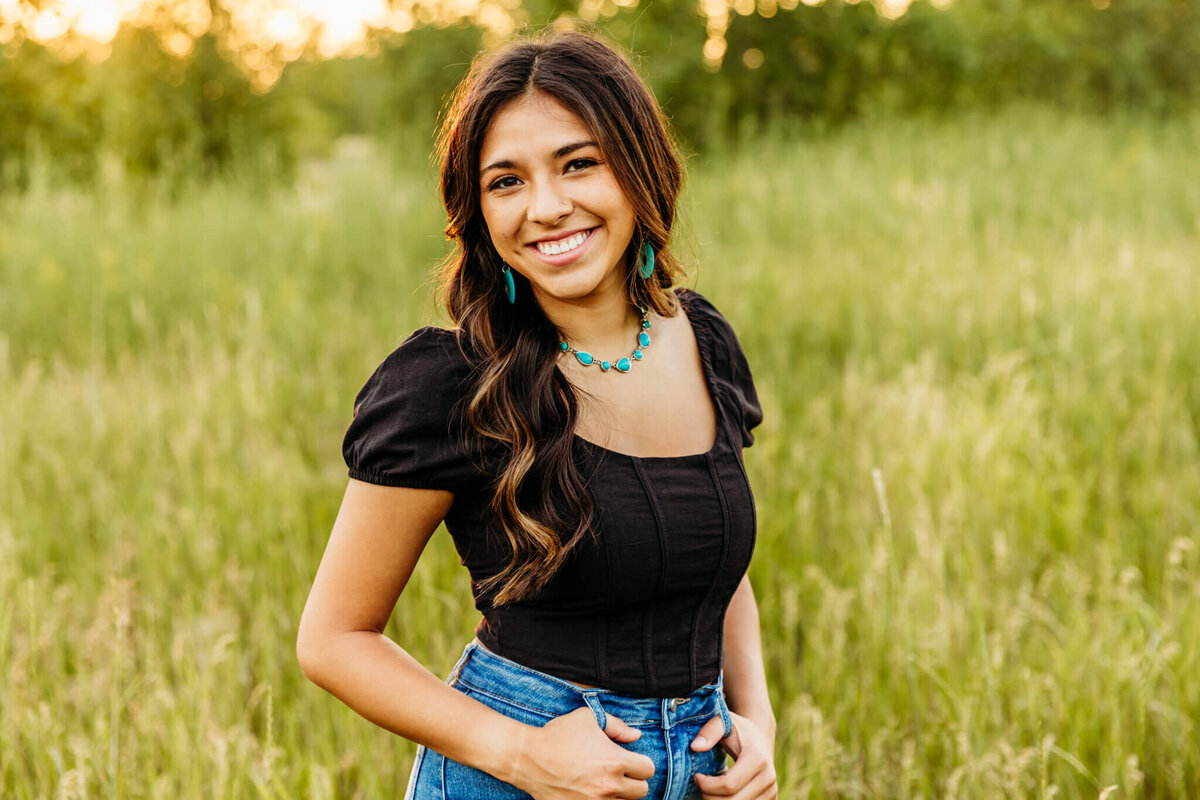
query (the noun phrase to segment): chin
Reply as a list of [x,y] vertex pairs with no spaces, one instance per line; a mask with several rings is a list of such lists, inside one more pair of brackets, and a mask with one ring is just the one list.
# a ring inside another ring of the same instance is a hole
[[579,275],[577,276],[564,276],[559,280],[550,281],[542,285],[541,289],[543,293],[557,299],[564,300],[575,300],[584,298],[595,293],[601,287],[601,282],[588,276]]
[[594,284],[586,286],[550,287],[545,290],[545,294],[556,299],[563,300],[577,300],[585,298],[594,293],[597,287]]

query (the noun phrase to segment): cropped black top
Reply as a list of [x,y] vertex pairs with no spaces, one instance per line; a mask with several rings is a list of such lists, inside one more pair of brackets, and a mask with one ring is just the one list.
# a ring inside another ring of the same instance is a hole
[[676,290],[698,341],[706,384],[717,413],[717,436],[709,452],[678,457],[637,457],[609,450],[576,436],[573,448],[597,510],[596,530],[535,596],[498,607],[478,587],[480,581],[503,570],[511,553],[490,508],[492,478],[452,431],[454,406],[469,388],[471,367],[451,330],[421,327],[383,361],[360,390],[342,448],[351,478],[381,485],[444,489],[456,495],[445,522],[461,560],[470,572],[476,606],[483,616],[475,633],[485,646],[508,659],[568,680],[634,696],[683,696],[717,679],[723,660],[723,623],[727,606],[751,559],[756,525],[754,502],[743,465],[742,449],[753,442],[751,431],[763,418],[747,362],[729,323],[703,296],[689,290]]

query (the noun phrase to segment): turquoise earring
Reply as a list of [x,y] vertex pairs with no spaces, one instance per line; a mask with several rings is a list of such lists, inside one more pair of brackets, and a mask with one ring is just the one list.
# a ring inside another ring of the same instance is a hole
[[649,279],[653,272],[655,264],[655,255],[654,250],[649,242],[645,242],[641,250],[641,259],[639,260],[638,271],[639,275],[645,279]]
[[502,271],[503,284],[506,298],[509,304],[515,304],[516,290],[515,283],[510,268],[506,265]]

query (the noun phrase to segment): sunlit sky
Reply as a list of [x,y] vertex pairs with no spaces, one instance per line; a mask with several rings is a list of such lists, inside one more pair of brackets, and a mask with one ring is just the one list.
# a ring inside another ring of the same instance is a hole
[[[360,53],[371,29],[403,33],[421,24],[448,24],[468,18],[497,38],[511,34],[518,25],[521,0],[227,0],[221,5],[230,11],[230,29],[223,34],[243,64],[264,88],[278,78],[284,63],[296,59],[310,47],[324,57]],[[124,21],[155,28],[167,50],[182,57],[192,50],[193,40],[207,31],[211,22],[208,0],[52,0],[42,3],[40,10],[16,0],[0,0],[0,44],[10,41],[18,32],[42,43],[73,42],[76,50],[88,41],[102,52]],[[766,17],[795,8],[800,2],[816,6],[825,0],[640,0],[644,2],[690,2],[705,19],[708,36],[702,52],[706,61],[715,68],[726,56],[725,34],[734,16],[756,14]],[[638,0],[579,0],[578,15],[591,21],[615,15],[621,8],[639,6]],[[882,15],[895,18],[903,15],[914,0],[861,0],[872,3]],[[942,7],[951,0],[931,0]]]

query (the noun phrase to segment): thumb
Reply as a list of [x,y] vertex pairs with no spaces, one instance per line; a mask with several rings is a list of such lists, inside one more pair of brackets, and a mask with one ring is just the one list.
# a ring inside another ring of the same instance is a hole
[[712,748],[722,738],[724,727],[721,715],[717,715],[712,717],[704,724],[691,744],[691,749],[696,752],[704,752]]
[[740,755],[742,747],[736,721],[736,716],[734,716],[730,734],[722,741],[723,746],[728,754],[736,760]]
[[640,738],[641,732],[625,723],[623,720],[611,714],[606,714],[606,726],[603,732],[611,739],[620,743],[627,743],[632,742]]

